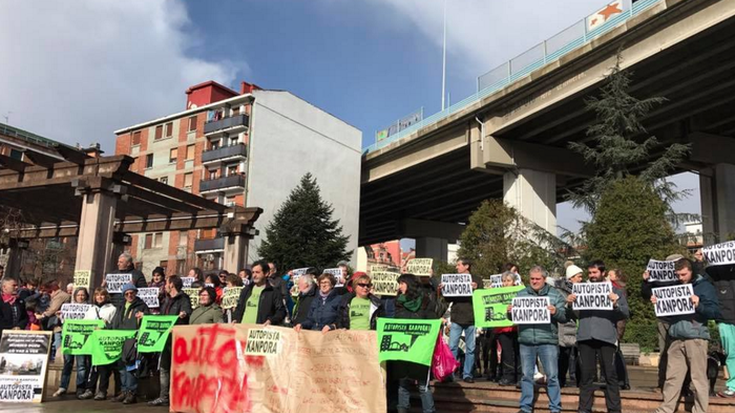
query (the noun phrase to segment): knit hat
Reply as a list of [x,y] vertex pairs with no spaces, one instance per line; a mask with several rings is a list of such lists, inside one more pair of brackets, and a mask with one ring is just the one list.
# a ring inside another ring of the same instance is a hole
[[165,272],[164,268],[160,267],[155,267],[153,271],[152,270],[152,274],[159,274],[162,276],[164,276]]
[[123,295],[128,291],[132,290],[137,292],[138,290],[136,286],[131,283],[126,283],[122,288],[122,293]]
[[566,279],[568,280],[578,274],[583,273],[583,270],[579,267],[573,264],[573,265],[568,266],[566,269]]
[[673,254],[668,256],[667,256],[665,260],[668,261],[677,261],[683,258],[684,258],[684,256],[680,254]]

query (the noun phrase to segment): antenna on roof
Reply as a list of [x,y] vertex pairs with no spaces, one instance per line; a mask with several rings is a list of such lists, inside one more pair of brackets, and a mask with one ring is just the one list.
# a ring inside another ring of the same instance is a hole
[[10,114],[14,113],[11,111],[7,111],[5,115],[3,115],[4,119],[5,119],[5,123],[9,125],[9,120]]

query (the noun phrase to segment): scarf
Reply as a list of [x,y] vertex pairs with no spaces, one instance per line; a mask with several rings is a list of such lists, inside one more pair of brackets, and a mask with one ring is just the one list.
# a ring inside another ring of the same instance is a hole
[[2,299],[4,303],[7,303],[11,305],[11,306],[14,305],[17,298],[17,295],[2,293]]
[[408,297],[403,294],[398,297],[397,301],[405,308],[411,312],[417,312],[421,306],[422,302],[422,298],[419,294],[416,298],[412,300],[408,300]]
[[319,290],[319,294],[323,304],[329,296],[332,290],[330,290],[330,292],[326,293],[326,294]]

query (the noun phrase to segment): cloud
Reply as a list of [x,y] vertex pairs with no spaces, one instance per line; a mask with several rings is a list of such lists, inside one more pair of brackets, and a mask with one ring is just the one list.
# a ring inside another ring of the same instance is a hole
[[10,111],[10,124],[52,139],[70,144],[100,142],[107,154],[114,154],[114,130],[167,114],[184,110],[186,87],[211,79],[230,85],[238,69],[232,62],[203,60],[189,55],[191,48],[197,45],[196,33],[191,26],[186,7],[178,0],[100,1],[87,0],[70,2],[17,0],[0,2],[0,88],[0,116]]

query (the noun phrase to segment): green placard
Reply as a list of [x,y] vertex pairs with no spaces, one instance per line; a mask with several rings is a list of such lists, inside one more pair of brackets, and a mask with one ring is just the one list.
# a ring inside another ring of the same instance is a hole
[[379,318],[377,322],[377,326],[379,349],[379,361],[398,360],[412,362],[428,366],[431,365],[434,348],[441,325],[441,319],[424,320]]
[[515,325],[507,317],[507,307],[512,303],[512,299],[516,296],[518,292],[526,288],[524,285],[485,289],[478,289],[473,292],[473,306],[475,326],[486,328],[508,327]]
[[89,339],[93,332],[98,329],[104,328],[105,324],[104,320],[67,320],[63,323],[62,334],[62,350],[63,354],[74,355],[91,355],[91,348]]
[[136,334],[137,330],[95,330],[89,339],[91,348],[92,362],[93,366],[110,364],[120,359],[122,355],[123,343],[128,339],[134,338]]
[[145,315],[142,320],[141,326],[138,332],[138,345],[137,349],[139,353],[151,353],[162,352],[171,330],[178,319],[178,315]]

